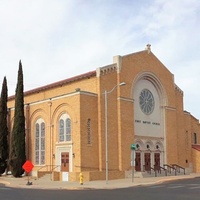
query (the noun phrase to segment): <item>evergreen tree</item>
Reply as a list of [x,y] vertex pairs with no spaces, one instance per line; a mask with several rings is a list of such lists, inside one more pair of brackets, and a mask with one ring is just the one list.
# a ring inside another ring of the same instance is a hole
[[15,96],[15,106],[14,121],[12,133],[11,138],[11,142],[10,161],[11,171],[13,176],[16,177],[20,177],[24,172],[24,171],[22,167],[26,160],[25,143],[25,124],[24,105],[23,81],[23,77],[22,64],[20,59],[19,66],[18,75],[18,79]]
[[4,173],[7,167],[8,153],[8,134],[7,117],[7,100],[8,96],[7,91],[7,81],[5,76],[3,82],[2,87],[0,103],[0,175]]

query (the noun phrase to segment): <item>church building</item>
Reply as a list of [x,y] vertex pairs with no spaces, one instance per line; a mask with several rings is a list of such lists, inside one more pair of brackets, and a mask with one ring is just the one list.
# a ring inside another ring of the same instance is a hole
[[[24,91],[24,106],[26,122],[26,156],[34,165],[32,176],[39,177],[46,173],[51,173],[53,180],[57,180],[74,181],[78,179],[80,172],[84,174],[84,180],[99,180],[124,178],[127,173],[131,172],[133,165],[136,171],[141,172],[153,169],[160,169],[160,167],[176,165],[185,168],[188,173],[193,172],[200,172],[200,125],[198,120],[188,112],[184,110],[183,99],[183,91],[178,87],[174,81],[174,76],[151,51],[150,45],[147,45],[145,50],[121,56],[118,55],[113,57],[113,63],[83,74],[28,91]],[[8,100],[8,121],[10,132],[12,129],[14,118],[14,112],[15,96],[10,96]]]

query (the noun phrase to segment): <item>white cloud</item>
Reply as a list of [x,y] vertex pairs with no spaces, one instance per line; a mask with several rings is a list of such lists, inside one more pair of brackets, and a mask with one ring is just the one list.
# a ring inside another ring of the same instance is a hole
[[87,0],[19,0],[10,0],[0,1],[0,52],[1,74],[0,81],[6,75],[8,80],[9,94],[14,94],[19,60],[22,59],[25,83],[25,89],[27,90],[89,71],[94,70],[98,67],[112,63],[112,57],[119,54],[122,55],[127,54],[144,49],[147,43],[151,43],[153,52],[175,76],[175,80],[178,86],[184,91],[185,97],[185,108],[200,119],[200,109],[197,109],[197,102],[200,101],[200,96],[197,91],[199,86],[198,79],[199,69],[200,40],[199,36],[200,30],[198,23],[200,19],[200,4],[198,0],[157,0],[151,1],[145,0],[137,1],[97,0],[93,1]]

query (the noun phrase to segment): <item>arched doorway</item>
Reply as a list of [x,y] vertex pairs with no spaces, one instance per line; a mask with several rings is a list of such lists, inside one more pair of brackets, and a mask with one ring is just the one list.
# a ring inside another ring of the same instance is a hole
[[[134,80],[132,89],[132,93],[134,101],[134,131],[135,143],[138,143],[139,148],[136,152],[136,158],[135,167],[138,172],[144,170],[148,171],[153,168],[159,169],[161,164],[163,164],[165,157],[166,159],[164,148],[165,150],[165,130],[164,125],[165,127],[164,118],[164,107],[166,100],[165,93],[161,83],[157,77],[151,73],[145,72],[138,75],[138,77]],[[156,147],[157,144],[159,139],[162,147],[162,153]]]

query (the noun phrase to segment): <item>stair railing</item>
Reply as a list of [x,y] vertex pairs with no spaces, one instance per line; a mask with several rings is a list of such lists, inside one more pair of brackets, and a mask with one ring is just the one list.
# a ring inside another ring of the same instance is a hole
[[166,177],[167,175],[167,169],[165,169],[165,168],[160,166],[160,174],[162,169],[163,171],[164,169],[165,175]]
[[143,165],[143,171],[145,171],[150,174],[151,174],[151,171],[154,171],[155,175],[156,178],[157,176],[157,170],[154,169],[156,168],[150,167],[148,165],[148,169],[147,166]]
[[46,171],[55,171],[53,170],[57,168],[61,166],[59,165],[46,165],[41,167],[36,171],[40,171],[45,168],[48,170]]
[[167,172],[171,173],[173,169],[175,173],[175,177],[177,174],[177,169],[171,165],[167,164],[162,165],[165,167],[167,167],[166,171],[167,169]]
[[[143,171],[145,171],[150,174],[151,174],[153,170],[155,174],[155,176],[156,178],[159,172],[161,174],[162,169],[165,173],[165,176],[167,176],[167,172],[168,170],[163,167],[159,166],[155,166],[154,164],[154,167],[148,167],[147,169],[145,165],[143,165]],[[173,168],[172,166],[171,168]]]
[[184,173],[185,176],[185,168],[177,164],[172,164],[172,165],[176,170],[179,174],[181,172],[180,169],[182,169]]

